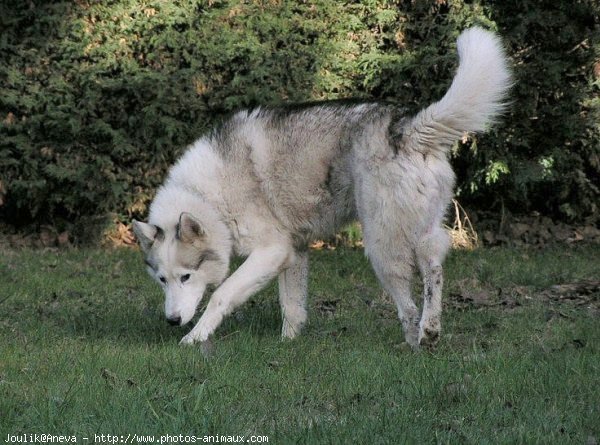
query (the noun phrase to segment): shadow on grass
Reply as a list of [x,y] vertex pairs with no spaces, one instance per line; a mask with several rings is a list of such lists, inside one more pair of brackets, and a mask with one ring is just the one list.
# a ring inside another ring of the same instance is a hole
[[[193,320],[185,326],[175,327],[168,325],[162,307],[162,296],[158,288],[152,292],[150,297],[143,298],[139,289],[134,286],[126,287],[124,291],[118,291],[94,297],[84,292],[72,290],[67,281],[64,290],[47,293],[36,301],[32,311],[22,316],[27,320],[22,325],[15,320],[8,322],[15,330],[26,337],[32,336],[55,340],[62,338],[80,339],[86,341],[100,341],[117,342],[121,344],[149,344],[176,343],[191,330],[202,314],[210,295],[206,295]],[[257,337],[278,337],[281,329],[280,309],[275,291],[272,287],[248,302],[227,318],[217,332],[216,337],[228,336],[238,331],[248,332]],[[8,299],[4,306],[9,311],[11,305]]]

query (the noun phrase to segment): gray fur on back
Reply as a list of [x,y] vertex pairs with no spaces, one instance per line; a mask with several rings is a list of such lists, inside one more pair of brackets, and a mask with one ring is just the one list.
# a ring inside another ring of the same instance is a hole
[[[351,104],[332,102],[313,106],[260,108],[238,113],[211,134],[209,138],[211,144],[224,161],[227,169],[231,170],[232,178],[250,176],[255,182],[256,198],[266,203],[273,214],[298,242],[303,243],[315,238],[331,235],[336,229],[356,218],[353,189],[353,148],[359,135],[367,131],[369,126],[391,115],[392,107],[375,103]],[[247,203],[255,206],[257,201],[253,199]]]

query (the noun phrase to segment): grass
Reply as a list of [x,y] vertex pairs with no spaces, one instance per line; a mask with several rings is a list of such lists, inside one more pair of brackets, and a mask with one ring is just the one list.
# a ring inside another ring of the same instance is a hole
[[273,444],[424,443],[493,444],[501,443],[580,444],[600,436],[600,330],[597,293],[583,296],[551,296],[547,290],[552,285],[598,278],[600,263],[597,245],[536,250],[499,248],[452,253],[446,263],[444,334],[435,352],[412,353],[405,347],[394,307],[381,290],[361,250],[344,249],[311,252],[310,323],[303,336],[294,341],[279,341],[280,317],[274,284],[244,306],[218,330],[215,354],[207,361],[197,349],[177,346],[188,328],[170,328],[164,320],[160,290],[146,275],[138,253],[130,250],[1,251],[0,261],[0,441],[12,434],[50,433],[77,436],[79,443],[95,434],[188,435],[266,435]]

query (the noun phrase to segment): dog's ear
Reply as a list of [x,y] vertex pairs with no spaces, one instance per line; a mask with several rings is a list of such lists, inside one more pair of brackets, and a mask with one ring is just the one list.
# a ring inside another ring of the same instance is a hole
[[133,220],[133,230],[143,251],[147,251],[151,248],[155,241],[159,241],[164,237],[163,232],[161,228],[157,226],[135,220]]
[[177,238],[183,242],[188,243],[192,243],[195,241],[204,237],[205,233],[202,228],[200,223],[194,216],[187,212],[183,212],[180,216],[179,221],[177,228]]

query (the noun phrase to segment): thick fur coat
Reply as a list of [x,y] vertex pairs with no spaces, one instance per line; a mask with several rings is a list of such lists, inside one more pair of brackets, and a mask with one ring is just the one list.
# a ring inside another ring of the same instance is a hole
[[[134,222],[134,229],[144,251],[150,274],[163,286],[166,296],[165,313],[172,324],[185,324],[191,320],[208,284],[217,286],[202,317],[181,343],[206,342],[225,317],[277,276],[283,319],[282,336],[290,338],[296,336],[307,319],[306,305],[308,265],[307,243],[315,238],[330,236],[350,221],[358,219],[363,226],[365,250],[383,287],[391,294],[397,306],[407,342],[414,347],[434,344],[441,330],[442,264],[450,243],[441,223],[453,193],[454,175],[446,156],[452,144],[466,133],[483,131],[503,109],[503,100],[512,81],[501,44],[495,35],[476,27],[462,33],[457,43],[461,66],[444,98],[411,117],[397,107],[378,103],[329,103],[283,107],[264,107],[238,113],[192,145],[171,169],[166,182],[158,191],[150,209],[148,223]],[[423,278],[423,309],[420,315],[410,293],[410,279],[417,269]],[[244,263],[228,277],[230,257],[237,255],[247,257]]]

